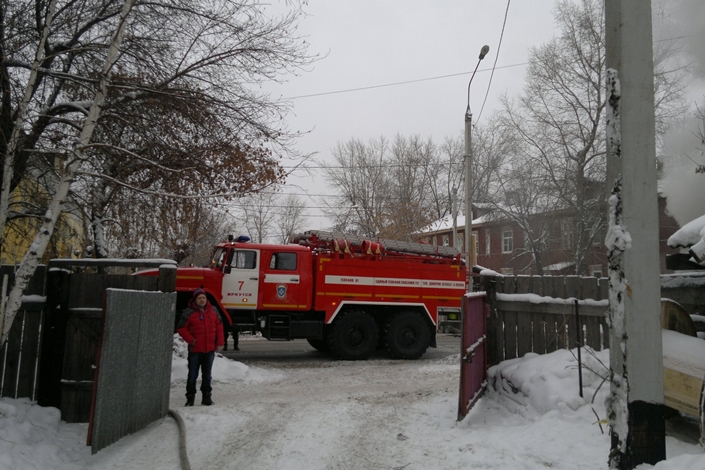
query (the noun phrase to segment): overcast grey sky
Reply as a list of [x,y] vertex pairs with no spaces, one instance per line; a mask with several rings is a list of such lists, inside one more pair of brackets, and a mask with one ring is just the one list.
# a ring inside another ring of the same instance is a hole
[[[458,137],[462,133],[468,82],[482,46],[488,43],[490,52],[480,65],[471,87],[470,100],[475,122],[484,120],[498,108],[498,97],[504,93],[514,96],[521,92],[530,48],[544,44],[555,34],[553,15],[556,0],[513,0],[509,7],[496,69],[490,85],[491,70],[495,61],[508,2],[497,0],[309,0],[298,32],[307,37],[311,53],[326,56],[297,77],[289,77],[284,84],[271,87],[272,94],[293,100],[293,110],[288,120],[291,131],[311,131],[299,140],[297,147],[303,153],[316,152],[318,160],[330,158],[332,147],[353,137],[365,141],[382,136],[392,139],[397,133],[407,136],[415,133],[440,143],[446,136]],[[327,222],[315,208],[321,204],[315,196],[335,194],[335,189],[326,186],[322,172],[314,170],[311,175],[298,171],[287,180],[287,192],[310,195],[300,197],[311,207],[308,228],[323,228]],[[674,27],[656,34],[690,35],[703,32],[705,25],[705,0],[670,0],[666,3],[674,7]],[[703,62],[705,34],[690,39],[690,54]],[[693,91],[693,96],[702,98],[702,92]],[[705,67],[697,70],[705,78]],[[489,86],[489,94],[480,115]]]

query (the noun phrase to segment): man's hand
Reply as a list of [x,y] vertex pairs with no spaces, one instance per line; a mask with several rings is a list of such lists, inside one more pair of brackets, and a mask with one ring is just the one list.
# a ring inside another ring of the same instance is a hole
[[218,353],[222,352],[223,348],[223,346],[217,346],[216,350]]

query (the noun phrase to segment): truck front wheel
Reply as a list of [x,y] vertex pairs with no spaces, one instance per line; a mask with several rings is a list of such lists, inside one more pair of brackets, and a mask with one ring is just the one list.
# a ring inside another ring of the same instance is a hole
[[328,335],[328,344],[332,352],[337,356],[345,360],[361,360],[365,359],[375,350],[378,340],[378,328],[376,322],[369,314],[359,311],[345,312],[333,323],[332,328]]
[[399,359],[418,359],[424,354],[430,343],[430,330],[428,325],[421,316],[413,312],[403,312],[393,317],[385,327],[384,336],[387,352],[393,357]]

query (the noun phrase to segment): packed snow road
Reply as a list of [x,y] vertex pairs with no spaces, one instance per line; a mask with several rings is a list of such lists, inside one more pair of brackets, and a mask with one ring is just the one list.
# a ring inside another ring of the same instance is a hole
[[[608,467],[609,437],[599,420],[605,417],[604,400],[608,391],[599,375],[583,369],[584,399],[579,397],[575,355],[566,349],[542,356],[528,354],[523,358],[504,362],[491,370],[491,387],[462,423],[456,422],[459,378],[458,338],[452,338],[417,361],[390,360],[381,355],[359,362],[334,361],[315,351],[292,351],[289,357],[254,352],[257,348],[242,342],[240,352],[227,355],[243,359],[251,352],[246,364],[220,357],[214,365],[214,406],[183,407],[186,371],[185,342],[176,340],[172,371],[171,408],[182,414],[188,430],[187,443],[191,467],[203,469],[290,470],[380,470],[387,469],[422,470],[474,468],[591,470]],[[66,465],[60,468],[173,470],[179,468],[178,435],[176,423],[167,417],[85,459],[86,466]],[[665,470],[705,468],[705,456],[700,446],[667,436],[668,459],[652,468]],[[599,371],[609,362],[608,350],[583,359],[590,370]],[[299,348],[296,342],[279,348]]]
[[[243,469],[340,469],[433,468],[439,457],[436,444],[424,445],[423,428],[455,427],[459,373],[458,351],[459,338],[448,335],[439,339],[439,348],[432,349],[419,361],[391,360],[380,354],[367,361],[335,361],[300,342],[272,345],[265,342],[241,341],[241,352],[227,351],[227,355],[246,363],[250,371],[262,369],[261,374],[223,383],[215,368],[213,398],[216,404],[211,407],[197,406],[184,408],[184,381],[177,380],[173,382],[170,407],[181,414],[186,423],[189,457],[193,468]],[[168,419],[144,430],[139,450],[130,445],[131,435],[116,445],[131,447],[130,453],[105,449],[113,458],[97,459],[92,468],[136,468],[153,459],[153,453],[162,453],[163,468],[174,468],[178,461],[176,425]],[[280,352],[272,355],[272,346]],[[439,415],[439,404],[444,412]]]

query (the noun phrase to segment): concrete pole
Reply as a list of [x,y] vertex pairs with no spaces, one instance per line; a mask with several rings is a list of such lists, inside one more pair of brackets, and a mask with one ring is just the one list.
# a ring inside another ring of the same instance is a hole
[[[474,244],[472,234],[472,205],[471,201],[472,187],[472,114],[470,108],[470,86],[481,61],[482,61],[489,51],[489,45],[484,45],[481,49],[477,63],[468,84],[467,105],[465,116],[465,218],[465,251],[469,257],[468,262],[467,271],[468,281],[472,280],[472,268],[475,262]],[[472,282],[468,282],[467,292],[472,292]]]
[[453,221],[452,234],[453,238],[451,246],[458,248],[457,239],[457,215],[458,209],[457,192],[457,188],[454,187],[452,190],[452,213]]
[[[472,185],[472,115],[468,107],[465,116],[465,195],[465,251],[468,255],[468,264],[467,269],[468,275],[468,279],[471,280],[472,265],[474,258],[472,251],[474,247],[472,243],[472,204],[471,199]],[[472,282],[468,282],[468,292],[472,292]]]
[[651,3],[640,0],[610,0],[605,2],[608,82],[606,99],[611,100],[607,115],[608,137],[608,189],[614,188],[611,201],[613,221],[621,219],[621,223],[611,224],[610,233],[618,233],[626,241],[617,258],[610,255],[610,309],[611,387],[607,410],[611,428],[612,445],[609,460],[610,468],[631,469],[643,463],[655,464],[665,458],[664,390],[662,344],[660,317],[660,291],[654,102]]

